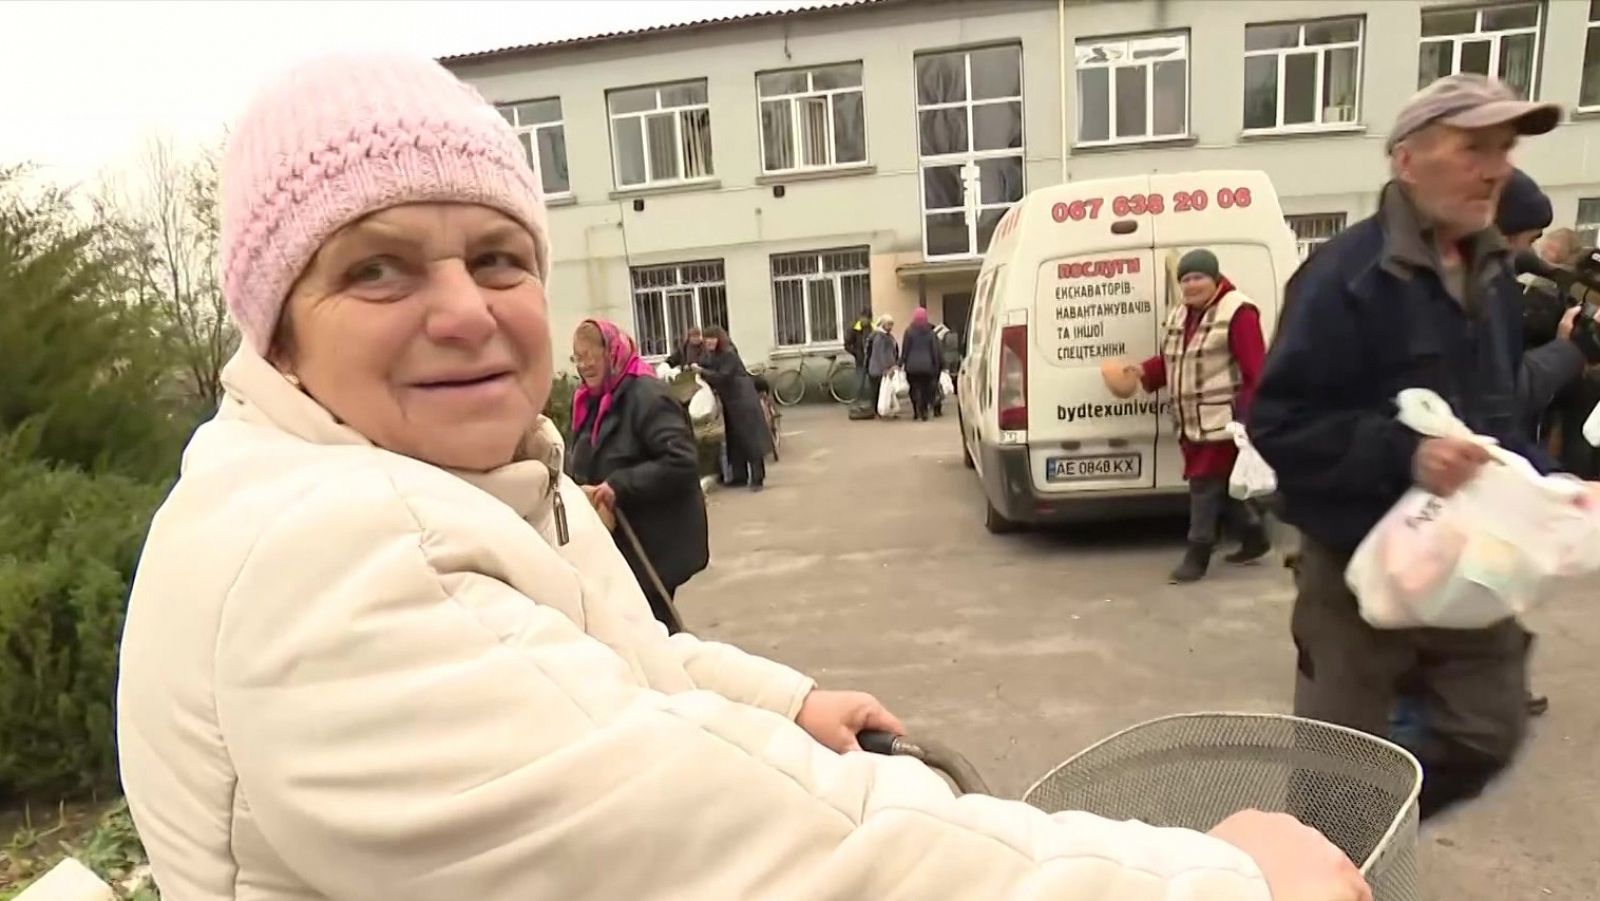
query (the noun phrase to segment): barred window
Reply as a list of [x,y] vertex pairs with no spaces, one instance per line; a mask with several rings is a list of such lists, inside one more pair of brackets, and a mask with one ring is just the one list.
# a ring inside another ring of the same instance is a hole
[[634,331],[643,357],[664,357],[681,345],[690,329],[720,326],[726,329],[729,323],[723,260],[711,260],[661,266],[635,267],[630,270],[633,293]]
[[1287,222],[1295,234],[1298,251],[1301,259],[1305,259],[1316,247],[1341,232],[1346,227],[1347,213],[1332,213],[1285,216]]
[[871,307],[868,247],[850,248],[771,256],[771,270],[776,344],[782,348],[841,344],[846,330],[857,314]]

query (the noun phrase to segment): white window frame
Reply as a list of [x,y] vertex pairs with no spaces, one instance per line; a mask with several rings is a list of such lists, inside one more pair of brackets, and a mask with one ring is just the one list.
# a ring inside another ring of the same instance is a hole
[[[864,88],[864,65],[859,61],[808,66],[796,69],[762,71],[756,74],[758,143],[763,174],[786,174],[800,172],[815,172],[869,166],[871,157],[867,133]],[[851,94],[861,95],[863,159],[840,162],[834,127],[835,102],[838,97]],[[797,165],[785,168],[767,168],[766,140],[762,116],[764,104],[787,100],[791,141],[790,151]],[[799,104],[805,101],[821,99],[827,106],[826,129],[827,163],[810,165],[803,164]],[[805,74],[808,87],[804,92],[762,94],[760,81],[764,75]],[[814,88],[814,74],[816,70],[850,67],[857,69],[857,86],[826,89]]]
[[[1581,104],[1583,93],[1583,78],[1587,73],[1591,63],[1587,54],[1588,39],[1600,30],[1600,0],[1590,0],[1587,15],[1587,24],[1585,34],[1585,56],[1581,64],[1579,93],[1580,103],[1578,109],[1586,111],[1600,110],[1600,102]],[[1600,86],[1596,86],[1595,96],[1600,99]],[[1593,64],[1600,70],[1600,60],[1596,60]]]
[[[1082,135],[1082,79],[1075,77],[1074,92],[1079,109],[1074,147],[1097,147],[1144,144],[1185,139],[1192,135],[1192,108],[1193,72],[1192,39],[1189,31],[1185,30],[1161,31],[1109,37],[1092,37],[1078,39],[1074,47],[1074,76],[1086,69],[1102,68],[1108,70],[1107,89],[1107,138],[1102,140],[1083,140]],[[1156,62],[1172,62],[1171,58],[1138,62],[1094,61],[1086,58],[1094,49],[1122,45],[1131,45],[1144,41],[1173,39],[1181,39],[1184,68],[1183,127],[1179,132],[1154,134],[1156,86],[1154,69]],[[1147,70],[1145,77],[1146,93],[1145,107],[1146,133],[1140,136],[1117,137],[1116,72],[1118,68],[1143,68]]]
[[1581,247],[1592,247],[1600,242],[1600,196],[1579,198],[1577,205],[1574,226]]
[[[1342,212],[1334,212],[1284,215],[1286,223],[1294,234],[1300,260],[1306,259],[1314,249],[1344,230],[1348,225],[1348,213]],[[1327,233],[1307,236],[1304,231],[1316,231]]]
[[[519,140],[523,134],[528,135],[529,142],[526,148],[530,165],[543,188],[543,177],[544,161],[539,158],[539,139],[541,131],[562,129],[561,144],[565,154],[564,108],[560,97],[541,97],[522,100],[509,103],[497,104],[496,108],[512,127]],[[555,102],[558,116],[552,121],[520,122],[520,108],[526,104]],[[568,157],[567,186],[565,190],[545,193],[547,200],[566,199],[572,197],[570,157]]]
[[[714,161],[711,144],[709,85],[706,79],[688,79],[607,91],[607,109],[612,149],[614,182],[619,192],[677,185],[707,183],[715,180]],[[648,118],[668,113],[672,113],[674,152],[687,172],[686,161],[681,158],[683,147],[683,128],[685,113],[705,112],[707,124],[706,170],[703,174],[691,177],[656,178],[653,171]],[[618,151],[617,123],[630,119],[639,120],[645,175],[643,182],[624,183],[621,177],[620,155]],[[655,90],[657,104],[652,108],[634,112],[617,113],[611,110],[615,95],[641,90]],[[699,85],[707,98],[699,103],[663,105],[662,91],[689,85]]]
[[[1528,83],[1529,99],[1537,98],[1543,46],[1542,32],[1545,21],[1545,3],[1540,0],[1515,0],[1515,2],[1493,2],[1424,8],[1419,14],[1419,18],[1428,14],[1473,12],[1475,16],[1474,31],[1460,34],[1420,37],[1417,64],[1420,72],[1422,50],[1430,43],[1451,43],[1451,74],[1460,74],[1462,49],[1465,43],[1486,40],[1490,41],[1489,76],[1498,78],[1499,61],[1505,38],[1518,35],[1532,35],[1534,39]],[[1534,8],[1536,17],[1533,25],[1507,29],[1484,30],[1483,22],[1485,13],[1499,9],[1524,6]],[[1418,89],[1427,85],[1418,83]]]
[[[688,327],[702,329],[714,324],[727,328],[728,323],[708,322],[706,317],[707,295],[713,289],[720,289],[723,310],[728,313],[725,260],[720,259],[704,259],[675,263],[630,267],[630,295],[632,303],[633,334],[641,346],[641,356],[653,362],[663,359],[677,349],[683,336],[673,334],[667,299],[668,293],[688,291],[693,302],[693,321]],[[660,294],[659,312],[666,349],[660,353],[645,353],[644,342],[648,339],[640,323],[639,309],[645,295]],[[647,273],[671,273],[672,283],[640,285],[641,278]]]
[[[846,308],[845,278],[861,277],[870,306],[871,294],[870,248],[864,245],[813,251],[770,255],[774,332],[774,346],[781,349],[806,351],[839,349],[843,347],[843,330],[849,327],[860,311]],[[800,283],[803,297],[802,308],[806,338],[800,344],[784,343],[778,316],[779,285]],[[833,302],[839,334],[825,340],[819,340],[812,333],[812,310],[820,300],[814,296],[815,285],[820,282],[832,283]],[[823,262],[827,256],[859,253],[861,261],[860,268],[829,272]],[[815,258],[817,271],[778,275],[780,262],[798,258]]]
[[[1025,91],[1025,72],[1022,45],[1018,42],[966,46],[918,53],[913,56],[913,128],[918,152],[917,187],[921,217],[922,248],[924,260],[933,261],[981,259],[987,249],[978,247],[979,228],[982,213],[993,210],[1008,210],[1027,196],[1027,107],[1023,95]],[[973,141],[974,130],[973,111],[977,106],[1017,103],[1021,113],[1022,147],[986,150],[970,150],[945,154],[923,155],[921,151],[921,112],[943,109],[964,109],[969,148]],[[972,76],[971,53],[997,48],[1014,48],[1017,54],[1019,94],[975,100],[971,97]],[[923,104],[917,93],[917,65],[923,57],[939,56],[952,53],[963,53],[966,96],[964,100]],[[1022,198],[1016,201],[983,204],[976,164],[981,160],[1015,158],[1021,162]],[[958,212],[965,214],[968,233],[969,252],[937,255],[929,253],[927,220],[930,213],[952,214]],[[960,164],[963,168],[963,201],[961,207],[927,208],[924,170],[930,167],[942,167]]]
[[[1253,27],[1297,26],[1299,33],[1296,47],[1245,50],[1244,59],[1276,57],[1277,89],[1275,124],[1271,126],[1244,127],[1245,134],[1294,133],[1312,131],[1324,131],[1359,128],[1363,92],[1365,17],[1358,15],[1283,22],[1248,23],[1245,31]],[[1326,109],[1321,102],[1327,91],[1327,64],[1330,50],[1355,49],[1355,107],[1348,121],[1324,121]],[[1314,54],[1316,59],[1315,89],[1317,93],[1315,105],[1316,119],[1309,123],[1284,124],[1288,56]],[[1355,22],[1357,35],[1353,41],[1318,44],[1306,44],[1306,27],[1343,22]],[[1248,84],[1245,97],[1248,110]]]

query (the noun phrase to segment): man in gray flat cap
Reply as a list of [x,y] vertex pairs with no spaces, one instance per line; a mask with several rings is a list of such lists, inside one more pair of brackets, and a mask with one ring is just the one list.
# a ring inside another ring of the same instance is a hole
[[1295,713],[1384,735],[1400,679],[1416,678],[1430,729],[1415,750],[1427,773],[1420,804],[1424,818],[1477,793],[1511,760],[1526,731],[1525,633],[1513,619],[1477,630],[1376,630],[1363,621],[1343,575],[1353,551],[1378,520],[1413,485],[1447,498],[1487,461],[1485,449],[1471,441],[1422,437],[1396,421],[1395,398],[1403,388],[1429,388],[1446,400],[1465,424],[1547,469],[1552,465],[1522,429],[1516,384],[1522,356],[1521,309],[1507,244],[1494,225],[1498,197],[1512,171],[1510,155],[1520,136],[1547,133],[1560,122],[1558,105],[1521,101],[1497,80],[1458,74],[1435,82],[1407,101],[1387,141],[1391,174],[1375,215],[1350,227],[1315,253],[1288,282],[1282,321],[1253,406],[1250,433],[1257,448],[1276,471],[1284,518],[1303,534],[1291,628],[1298,654]]

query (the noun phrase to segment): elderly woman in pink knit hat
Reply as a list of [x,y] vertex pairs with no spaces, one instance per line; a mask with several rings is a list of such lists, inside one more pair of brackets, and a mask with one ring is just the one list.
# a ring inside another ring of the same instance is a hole
[[545,295],[551,256],[541,192],[509,127],[471,90],[431,61],[377,57],[305,64],[260,96],[237,125],[223,167],[224,294],[245,341],[225,372],[226,400],[186,449],[182,477],[152,524],[128,612],[119,683],[118,733],[124,788],[166,899],[687,899],[822,898],[1289,899],[1305,888],[1343,886],[1317,899],[1363,898],[1355,872],[1324,840],[1286,818],[1244,813],[1207,835],[1041,811],[992,798],[957,798],[919,762],[856,753],[857,730],[900,726],[871,696],[825,691],[789,667],[685,634],[668,637],[583,492],[562,474],[562,440],[540,413],[551,387],[553,355]]

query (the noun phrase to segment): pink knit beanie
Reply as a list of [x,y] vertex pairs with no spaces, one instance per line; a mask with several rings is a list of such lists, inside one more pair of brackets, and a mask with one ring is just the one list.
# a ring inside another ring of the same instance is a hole
[[493,207],[523,224],[536,240],[540,280],[547,280],[550,256],[543,193],[510,126],[480,95],[431,59],[386,55],[344,55],[299,65],[256,97],[238,122],[223,160],[220,264],[226,303],[245,341],[259,352],[267,351],[289,290],[325,240],[342,227],[370,213],[405,203],[429,201],[467,202]]

